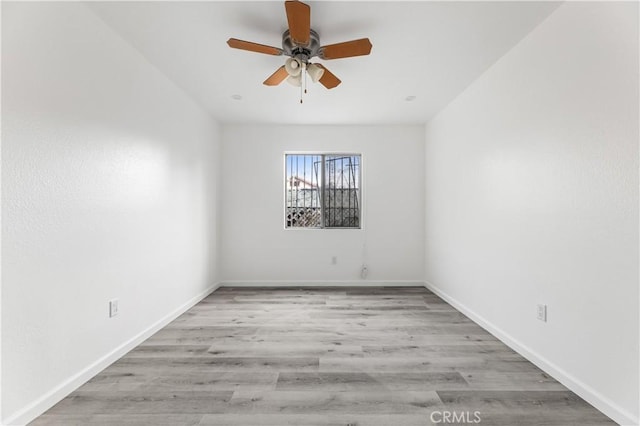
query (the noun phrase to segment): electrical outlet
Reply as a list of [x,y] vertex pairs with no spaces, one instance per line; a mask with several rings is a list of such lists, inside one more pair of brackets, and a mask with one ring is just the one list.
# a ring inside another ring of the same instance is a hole
[[331,259],[331,264],[336,265],[337,263],[337,256],[333,256]]
[[543,322],[547,322],[547,305],[543,304],[538,304],[537,307],[537,319],[543,321]]
[[368,275],[368,267],[366,265],[362,265],[361,270],[361,277],[362,279],[366,279]]
[[117,315],[118,315],[118,299],[113,299],[109,301],[109,317],[113,317]]

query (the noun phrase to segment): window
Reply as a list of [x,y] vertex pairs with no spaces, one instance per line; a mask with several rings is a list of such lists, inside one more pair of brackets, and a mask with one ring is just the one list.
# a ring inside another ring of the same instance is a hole
[[360,174],[361,154],[285,154],[285,228],[354,228],[359,229],[361,225],[361,195],[360,186],[361,178]]

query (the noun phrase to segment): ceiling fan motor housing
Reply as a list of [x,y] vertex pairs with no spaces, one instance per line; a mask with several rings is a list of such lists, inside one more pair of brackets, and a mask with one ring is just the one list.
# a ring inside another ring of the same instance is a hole
[[311,28],[310,33],[309,42],[306,46],[295,44],[291,38],[289,30],[287,30],[283,33],[282,40],[282,49],[286,55],[297,59],[303,63],[308,64],[309,59],[319,54],[320,48],[320,41],[318,33]]

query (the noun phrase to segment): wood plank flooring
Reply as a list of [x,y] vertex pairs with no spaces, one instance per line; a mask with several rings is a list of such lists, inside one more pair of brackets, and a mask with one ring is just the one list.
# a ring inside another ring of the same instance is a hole
[[481,425],[527,426],[612,425],[616,424],[429,291],[417,288],[221,288],[36,419],[31,425],[327,425],[367,425],[402,426],[438,424],[449,412],[449,424],[473,424],[479,417]]

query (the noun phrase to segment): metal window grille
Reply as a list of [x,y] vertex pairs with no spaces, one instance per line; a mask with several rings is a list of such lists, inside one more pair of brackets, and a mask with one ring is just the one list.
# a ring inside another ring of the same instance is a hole
[[360,228],[361,220],[361,193],[360,189],[361,177],[360,173],[361,155],[357,154],[285,154],[285,227],[290,228]]

